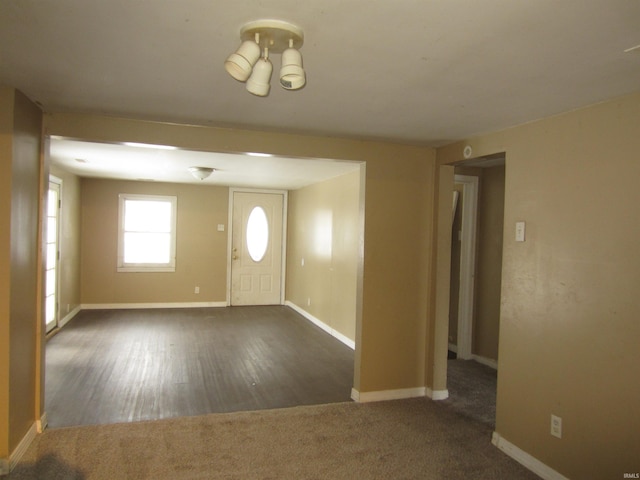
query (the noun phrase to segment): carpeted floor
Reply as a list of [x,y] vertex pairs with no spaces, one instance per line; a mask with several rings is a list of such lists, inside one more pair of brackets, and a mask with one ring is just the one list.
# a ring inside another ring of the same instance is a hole
[[459,413],[469,418],[485,424],[493,429],[495,428],[496,405],[497,373],[494,369],[471,360],[464,360],[448,359],[447,383],[449,398],[443,401]]
[[493,480],[538,479],[533,474],[491,445],[490,440],[492,429],[487,425],[455,412],[451,405],[421,398],[364,404],[343,403],[272,410],[207,415],[136,423],[73,427],[48,430],[35,440],[9,479],[85,480],[144,479],[296,479],[426,479],[441,480],[467,478]]

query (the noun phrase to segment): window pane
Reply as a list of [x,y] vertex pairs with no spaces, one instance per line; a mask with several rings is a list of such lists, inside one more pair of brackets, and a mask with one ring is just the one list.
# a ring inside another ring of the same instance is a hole
[[124,263],[155,263],[170,263],[170,245],[171,235],[168,233],[139,233],[125,232],[124,237]]
[[54,295],[55,291],[56,283],[56,270],[54,269],[52,270],[47,270],[46,273],[46,296]]
[[47,244],[47,251],[46,256],[47,254],[46,263],[46,269],[49,270],[54,269],[56,264],[56,244],[54,243],[51,243]]
[[170,232],[171,226],[171,202],[163,201],[125,200],[125,231],[150,232]]
[[55,217],[48,217],[47,222],[48,222],[47,227],[47,243],[52,243],[56,242],[57,232],[57,221]]
[[46,298],[46,323],[49,324],[55,320],[55,296],[51,296]]
[[48,216],[56,216],[56,213],[58,205],[58,196],[57,191],[53,190],[48,190],[48,200],[47,204]]
[[259,206],[256,206],[249,215],[247,223],[246,236],[247,248],[251,257],[255,262],[259,262],[263,259],[267,249],[269,237],[269,227],[267,217],[263,208]]

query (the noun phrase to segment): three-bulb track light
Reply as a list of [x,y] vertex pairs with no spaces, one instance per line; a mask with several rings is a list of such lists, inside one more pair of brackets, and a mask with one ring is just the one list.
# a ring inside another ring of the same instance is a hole
[[225,60],[225,70],[235,79],[242,82],[246,82],[246,87],[249,92],[258,96],[268,96],[270,89],[270,83],[273,67],[269,57],[269,53],[282,53],[282,60],[279,78],[281,87],[288,90],[296,90],[302,88],[306,82],[305,72],[302,66],[302,57],[298,49],[302,46],[304,38],[303,31],[298,27],[287,22],[276,20],[258,20],[244,25],[240,32],[242,43],[239,48]]

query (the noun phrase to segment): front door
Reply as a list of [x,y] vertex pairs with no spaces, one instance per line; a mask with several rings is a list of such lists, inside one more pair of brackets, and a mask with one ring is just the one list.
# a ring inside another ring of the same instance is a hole
[[232,218],[231,273],[231,305],[272,305],[281,304],[282,280],[282,259],[284,192],[264,193],[236,191],[233,194]]
[[46,312],[46,331],[47,333],[53,329],[58,325],[58,271],[59,249],[58,243],[59,233],[60,195],[61,187],[60,180],[52,177],[49,183],[47,207],[47,225],[46,258],[46,292],[45,296]]

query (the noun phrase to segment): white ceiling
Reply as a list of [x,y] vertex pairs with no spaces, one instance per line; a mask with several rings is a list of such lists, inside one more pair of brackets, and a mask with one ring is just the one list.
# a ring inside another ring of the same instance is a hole
[[[19,0],[0,0],[0,83],[18,88],[49,111],[85,112],[164,121],[326,135],[436,146],[480,133],[494,131],[640,90],[640,54],[623,52],[640,44],[640,0],[281,0],[139,0]],[[304,29],[305,40],[302,51],[308,84],[300,91],[285,91],[278,86],[279,55],[274,56],[274,76],[269,97],[254,97],[224,71],[224,59],[239,46],[239,29],[244,23],[261,18],[276,18],[293,22]]]
[[[360,164],[356,162],[339,161],[320,159],[303,159],[245,154],[228,154],[182,150],[151,145],[139,146],[95,143],[54,137],[51,139],[50,152],[52,163],[70,172],[83,177],[96,177],[118,179],[228,186],[293,190],[351,172],[359,168]],[[200,180],[191,175],[187,169],[192,166],[209,167],[216,169],[207,179]]]

